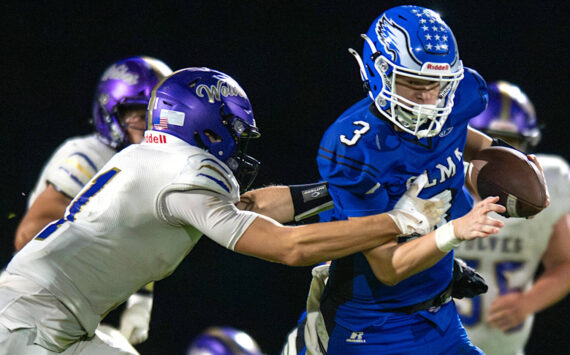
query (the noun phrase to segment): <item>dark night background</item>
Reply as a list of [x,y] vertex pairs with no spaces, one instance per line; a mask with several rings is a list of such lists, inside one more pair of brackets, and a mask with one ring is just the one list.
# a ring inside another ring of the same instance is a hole
[[[5,265],[11,256],[13,233],[24,211],[26,194],[33,187],[41,168],[52,152],[65,138],[91,132],[88,121],[94,87],[103,70],[114,61],[133,55],[145,54],[162,59],[174,69],[192,66],[207,66],[230,74],[242,85],[251,100],[262,136],[249,152],[264,163],[255,186],[273,183],[302,183],[318,179],[315,156],[321,134],[336,117],[363,95],[356,62],[347,52],[348,46],[361,51],[363,42],[359,36],[383,10],[405,2],[387,1],[191,1],[173,1],[57,2],[23,1],[2,1],[2,133],[1,230],[0,265]],[[290,268],[231,253],[204,238],[171,277],[157,283],[150,338],[137,349],[143,354],[182,354],[193,336],[209,325],[230,325],[248,331],[268,354],[276,354],[303,307],[310,279],[310,268]],[[565,1],[419,1],[414,3],[438,10],[455,33],[464,65],[477,69],[490,82],[504,78],[518,84],[534,102],[540,119],[545,125],[539,150],[570,158],[568,111],[568,8]],[[568,352],[570,342],[567,337],[570,315],[568,296],[563,302],[538,315],[527,354],[559,354]]]

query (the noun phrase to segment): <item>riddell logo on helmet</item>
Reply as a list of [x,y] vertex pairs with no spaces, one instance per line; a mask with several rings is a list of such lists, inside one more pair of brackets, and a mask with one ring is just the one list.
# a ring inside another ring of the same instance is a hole
[[427,69],[430,70],[437,70],[435,71],[444,70],[449,70],[450,68],[449,64],[435,64],[427,63]]
[[159,143],[157,144],[167,143],[166,137],[163,135],[155,135],[151,133],[149,133],[145,135],[145,143]]

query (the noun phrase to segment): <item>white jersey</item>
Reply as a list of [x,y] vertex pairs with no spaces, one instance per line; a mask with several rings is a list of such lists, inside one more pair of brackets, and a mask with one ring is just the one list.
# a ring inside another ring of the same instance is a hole
[[[129,146],[114,156],[68,206],[64,218],[47,226],[14,257],[7,267],[8,272],[22,276],[42,286],[54,295],[74,314],[88,334],[92,335],[100,320],[111,310],[144,285],[169,276],[204,234],[225,247],[233,249],[238,240],[257,215],[251,212],[237,210],[234,204],[239,200],[239,185],[228,167],[212,155],[173,136],[147,130],[144,143]],[[171,201],[184,202],[184,206],[175,206]]]
[[464,326],[472,343],[481,348],[486,354],[494,355],[522,354],[531,330],[533,317],[528,317],[523,326],[505,334],[497,328],[489,327],[486,323],[486,317],[492,302],[499,296],[514,290],[527,291],[532,285],[534,275],[548,244],[554,225],[564,213],[570,212],[570,176],[568,164],[560,157],[545,155],[536,155],[543,168],[549,191],[551,204],[532,219],[512,218],[504,218],[497,215],[492,216],[502,220],[505,224],[498,235],[463,243],[455,249],[455,255],[465,261],[485,278],[489,288],[486,293],[472,299],[455,300]]
[[87,136],[76,137],[68,139],[57,148],[45,165],[35,186],[28,199],[28,209],[35,200],[45,189],[48,181],[59,190],[71,198],[73,198],[83,187],[115,153],[115,150],[111,148],[98,139],[95,133]]

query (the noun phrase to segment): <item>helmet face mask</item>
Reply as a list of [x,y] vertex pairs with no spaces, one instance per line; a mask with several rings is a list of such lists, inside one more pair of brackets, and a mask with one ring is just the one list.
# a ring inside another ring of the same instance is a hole
[[[362,78],[368,89],[368,93],[379,112],[400,129],[419,138],[434,136],[439,133],[452,109],[454,94],[463,76],[463,67],[458,54],[454,36],[449,28],[436,13],[431,10],[416,6],[399,6],[385,12],[376,19],[366,35],[361,35],[365,40],[362,60],[354,50],[350,50],[359,63]],[[397,93],[397,81],[403,78],[424,81],[439,85],[439,90],[436,102],[432,104],[418,103]]]
[[226,164],[234,173],[240,184],[243,191],[250,186],[258,171],[260,163],[252,157],[247,156],[243,150],[248,140],[260,136],[255,121],[250,103],[244,91],[234,79],[221,72],[206,68],[188,68],[177,71],[167,78],[156,87],[152,94],[147,113],[147,128],[171,134],[194,146],[204,149]]
[[480,115],[473,117],[470,121],[470,125],[494,138],[500,138],[506,141],[510,144],[526,152],[532,151],[540,141],[541,137],[540,127],[537,121],[534,106],[525,93],[517,86],[505,81],[498,81],[488,85],[489,100],[487,108]]
[[100,139],[106,144],[115,149],[120,149],[133,142],[129,142],[127,128],[120,116],[127,110],[147,106],[153,87],[161,80],[172,72],[166,64],[154,58],[143,57],[133,57],[118,61],[106,69],[99,81],[93,103],[93,123]]

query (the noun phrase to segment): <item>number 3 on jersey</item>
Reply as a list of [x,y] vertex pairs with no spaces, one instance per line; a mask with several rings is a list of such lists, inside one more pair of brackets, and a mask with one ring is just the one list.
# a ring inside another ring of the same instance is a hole
[[66,221],[75,221],[75,216],[87,202],[107,184],[121,170],[114,168],[103,173],[95,178],[87,190],[73,200],[68,208],[67,214],[61,219],[50,224],[41,231],[35,238],[37,240],[43,240],[50,236],[54,232]]
[[369,131],[370,127],[368,122],[362,121],[356,121],[352,123],[357,126],[362,126],[362,128],[354,130],[353,133],[353,137],[349,139],[344,135],[340,135],[340,139],[341,143],[351,146],[355,145],[362,136],[364,134]]

